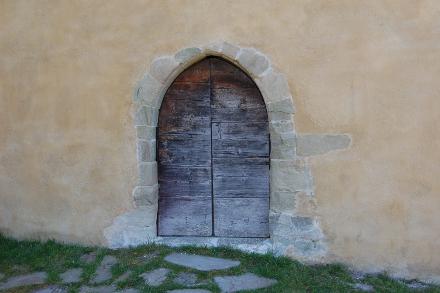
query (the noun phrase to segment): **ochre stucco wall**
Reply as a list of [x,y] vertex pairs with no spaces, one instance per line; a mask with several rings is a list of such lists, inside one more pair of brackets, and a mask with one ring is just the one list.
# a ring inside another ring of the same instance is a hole
[[440,281],[440,181],[437,177],[440,172],[440,3],[436,1],[252,1],[72,1],[2,0],[0,8],[0,232],[19,238],[53,238],[68,242],[103,244],[103,229],[111,224],[112,220],[132,206],[131,192],[137,177],[135,137],[132,115],[132,93],[136,82],[155,57],[174,53],[184,47],[203,45],[219,40],[256,48],[270,57],[274,67],[287,76],[297,109],[295,117],[296,128],[299,133],[348,133],[352,138],[351,148],[311,159],[320,223],[326,236],[329,249],[328,260],[343,262],[365,270],[387,270],[395,275]]

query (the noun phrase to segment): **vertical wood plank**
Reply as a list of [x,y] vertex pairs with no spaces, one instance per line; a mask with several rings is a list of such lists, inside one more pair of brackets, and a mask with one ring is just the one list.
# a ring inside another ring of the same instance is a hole
[[158,234],[162,236],[212,236],[212,207],[211,156],[211,127],[210,90],[209,77],[210,73],[209,60],[205,60],[189,68],[179,75],[170,87],[164,97],[159,116],[158,131],[158,164],[159,196],[158,223]]
[[258,89],[251,79],[239,69],[222,60],[215,59],[211,61],[211,100],[213,184],[214,210],[214,235],[221,237],[269,237],[268,219],[269,203],[269,155],[270,151],[268,119],[264,101]]

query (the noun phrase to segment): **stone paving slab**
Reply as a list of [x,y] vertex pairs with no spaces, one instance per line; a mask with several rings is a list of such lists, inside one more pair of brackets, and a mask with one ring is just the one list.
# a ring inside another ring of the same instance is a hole
[[83,273],[83,269],[81,268],[73,268],[75,269],[71,269],[59,275],[61,279],[63,284],[74,283],[79,282],[82,274]]
[[357,284],[353,284],[352,287],[357,290],[365,292],[373,292],[375,291],[373,286],[372,285],[360,283],[355,283]]
[[277,283],[277,280],[261,277],[251,273],[247,273],[242,275],[236,276],[223,276],[215,277],[214,279],[217,284],[220,288],[222,292],[235,292],[245,290],[252,290],[270,287],[276,283]]
[[66,293],[69,291],[66,288],[58,286],[53,285],[45,288],[38,289],[32,292],[33,293]]
[[0,290],[4,290],[13,288],[18,287],[31,285],[44,284],[46,281],[47,277],[47,273],[45,272],[36,272],[30,274],[22,275],[11,277],[4,282],[0,284]]
[[97,253],[95,252],[90,252],[90,253],[82,255],[80,258],[80,261],[85,263],[87,264],[91,264],[89,263],[95,262],[97,255]]
[[127,289],[123,289],[119,291],[116,292],[120,293],[137,293],[141,292],[140,290],[133,288],[125,288]]
[[203,289],[177,289],[175,290],[167,291],[167,293],[211,293],[211,291]]
[[160,286],[166,279],[168,275],[170,272],[170,270],[165,268],[160,268],[149,272],[141,274],[140,277],[141,277],[145,280],[145,284],[154,287]]
[[239,261],[232,260],[205,256],[188,254],[178,253],[174,253],[165,257],[165,260],[171,263],[179,265],[190,268],[196,269],[202,271],[223,270],[241,265]]
[[101,283],[108,280],[112,278],[111,267],[118,263],[118,261],[115,256],[108,255],[103,258],[103,259],[101,263],[95,272],[96,274],[92,281],[92,283]]
[[191,286],[193,286],[197,284],[197,275],[193,273],[182,272],[177,275],[173,281],[177,284],[188,287]]
[[98,286],[96,287],[82,286],[79,291],[81,293],[111,293],[116,292],[116,286],[114,285],[110,285],[106,286]]
[[132,272],[133,271],[128,270],[130,271],[127,271],[118,277],[114,282],[115,283],[117,283],[125,281],[129,278]]

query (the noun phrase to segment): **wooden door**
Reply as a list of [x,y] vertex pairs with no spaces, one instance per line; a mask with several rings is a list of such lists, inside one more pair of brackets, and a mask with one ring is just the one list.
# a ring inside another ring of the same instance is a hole
[[242,71],[233,65],[219,58],[210,57],[187,69],[172,84],[165,95],[159,116],[158,139],[159,195],[158,234],[164,236],[207,236],[230,237],[268,237],[269,185],[269,138],[267,112],[261,94],[252,80]]

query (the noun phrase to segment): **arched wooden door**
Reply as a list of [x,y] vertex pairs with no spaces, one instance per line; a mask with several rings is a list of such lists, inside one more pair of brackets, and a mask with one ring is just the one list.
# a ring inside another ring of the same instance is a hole
[[228,237],[269,237],[268,221],[269,207],[269,158],[270,148],[267,111],[261,94],[253,81],[241,70],[225,60],[215,57],[209,57],[190,67],[177,77],[166,93],[159,114],[158,137],[159,204],[158,215],[158,234],[162,236],[205,236]]

